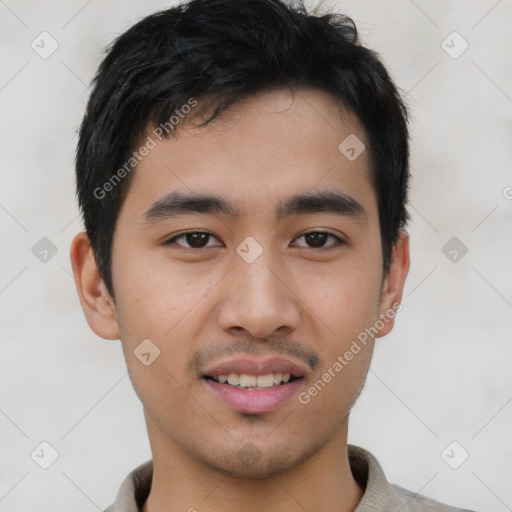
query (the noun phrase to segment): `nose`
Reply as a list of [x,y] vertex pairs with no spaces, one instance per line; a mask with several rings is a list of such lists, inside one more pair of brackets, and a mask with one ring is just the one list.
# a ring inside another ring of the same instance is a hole
[[235,267],[230,273],[226,282],[218,313],[218,320],[221,328],[226,331],[238,332],[242,330],[252,337],[260,339],[266,338],[278,330],[285,331],[296,330],[300,321],[300,301],[293,289],[293,283],[291,277],[275,262],[264,256],[265,250],[254,262],[248,263],[240,258],[235,263]]

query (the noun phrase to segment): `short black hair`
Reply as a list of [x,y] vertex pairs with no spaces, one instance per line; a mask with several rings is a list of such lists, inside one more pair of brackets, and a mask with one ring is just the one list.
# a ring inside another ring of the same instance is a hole
[[233,103],[265,89],[277,88],[295,90],[316,88],[333,94],[345,108],[354,113],[365,131],[373,185],[377,195],[384,274],[388,272],[393,248],[408,219],[406,206],[409,180],[408,112],[401,96],[377,54],[359,43],[357,28],[351,18],[338,13],[308,13],[302,2],[274,0],[193,0],[145,17],[112,42],[93,81],[93,88],[79,132],[76,160],[77,194],[86,229],[100,273],[110,294],[114,297],[111,263],[112,243],[118,214],[132,178],[131,167],[136,168],[134,148],[150,127],[159,127],[165,138],[176,135],[179,123],[169,121],[194,101],[201,100],[201,110],[208,112],[205,125]]

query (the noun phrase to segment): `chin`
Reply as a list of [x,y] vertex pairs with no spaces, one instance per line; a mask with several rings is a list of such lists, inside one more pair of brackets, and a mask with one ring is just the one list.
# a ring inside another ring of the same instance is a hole
[[211,469],[229,477],[261,480],[273,478],[293,470],[311,457],[319,448],[311,446],[308,451],[303,445],[300,452],[296,451],[299,444],[292,446],[271,447],[260,448],[249,440],[238,449],[234,448],[230,453],[225,453],[225,447],[222,453],[209,451],[207,456],[198,458],[199,461]]

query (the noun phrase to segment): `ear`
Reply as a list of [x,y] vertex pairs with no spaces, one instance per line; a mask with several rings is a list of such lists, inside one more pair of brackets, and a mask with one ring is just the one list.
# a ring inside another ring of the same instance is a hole
[[94,256],[89,239],[85,231],[75,236],[72,242],[70,253],[71,263],[78,295],[89,326],[99,336],[106,339],[120,339],[116,315],[115,305],[100,275]]
[[401,303],[405,281],[410,267],[409,242],[409,235],[404,231],[402,231],[396,244],[393,251],[391,265],[388,273],[384,280],[380,299],[379,312],[379,317],[384,325],[378,332],[376,338],[384,336],[390,332],[394,325],[394,318],[397,312],[401,310]]

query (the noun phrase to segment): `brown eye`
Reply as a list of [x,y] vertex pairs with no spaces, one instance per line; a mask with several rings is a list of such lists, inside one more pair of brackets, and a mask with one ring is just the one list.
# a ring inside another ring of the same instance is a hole
[[[315,249],[319,249],[327,247],[334,245],[344,243],[339,237],[327,232],[323,232],[317,231],[313,232],[306,233],[296,238],[298,239],[303,238],[307,245],[298,245],[301,247],[307,247]],[[334,243],[331,243],[326,246],[326,243],[329,238],[336,240]]]
[[[196,231],[197,232],[191,232],[183,233],[169,240],[166,244],[172,244],[174,243],[187,249],[201,249],[212,245],[208,245],[208,243],[213,236],[209,233]],[[181,243],[177,243],[178,240],[184,240],[185,244]]]

